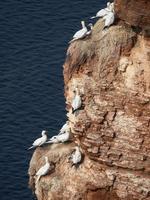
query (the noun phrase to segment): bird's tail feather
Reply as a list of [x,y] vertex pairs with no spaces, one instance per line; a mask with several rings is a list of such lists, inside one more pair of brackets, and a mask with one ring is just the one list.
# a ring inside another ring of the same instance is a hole
[[53,144],[53,142],[54,141],[50,140],[45,143],[47,144]]
[[95,19],[96,17],[97,16],[93,16],[89,19]]
[[37,184],[41,177],[40,174],[38,177],[37,175],[36,184]]
[[33,146],[32,146],[27,149],[29,150],[31,149],[35,147]]
[[70,44],[75,41],[79,39],[80,38],[76,38],[72,39],[70,42],[69,40],[69,44]]

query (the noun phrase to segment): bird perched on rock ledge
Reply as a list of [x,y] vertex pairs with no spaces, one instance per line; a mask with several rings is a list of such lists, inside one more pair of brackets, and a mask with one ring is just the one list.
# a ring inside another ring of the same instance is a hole
[[48,160],[48,157],[45,157],[45,161],[46,161],[45,165],[40,168],[36,173],[37,179],[36,178],[36,183],[40,180],[41,176],[43,176],[47,175],[49,171],[54,167],[52,166],[51,166]]
[[91,17],[91,19],[103,17],[107,15],[108,14],[110,13],[108,12],[112,12],[113,7],[113,3],[108,2],[107,5],[107,7],[98,11],[96,14],[96,16]]
[[77,40],[84,38],[86,35],[86,34],[88,31],[87,27],[85,26],[85,22],[83,21],[81,21],[82,29],[78,31],[74,34],[73,39],[68,43],[71,43]]
[[72,166],[74,165],[77,166],[81,163],[82,159],[82,154],[78,145],[77,147],[76,145],[75,150],[69,158],[70,162],[71,160]]
[[70,132],[66,132],[64,133],[59,135],[53,136],[50,140],[45,143],[49,144],[53,144],[62,143],[69,141],[70,137]]
[[109,14],[103,17],[104,21],[105,20],[104,24],[105,22],[104,29],[110,26],[114,23],[115,19],[115,14],[112,12],[109,13]]
[[47,133],[46,135],[47,131],[43,130],[41,134],[43,136],[35,140],[30,148],[28,148],[28,150],[34,148],[41,146],[46,143],[47,139]]
[[65,132],[69,131],[70,127],[69,126],[69,121],[67,121],[62,127],[60,130],[59,134],[58,135],[64,134]]
[[82,104],[81,95],[80,97],[78,88],[75,88],[75,95],[72,102],[71,107],[72,105],[72,111],[73,115],[81,106]]

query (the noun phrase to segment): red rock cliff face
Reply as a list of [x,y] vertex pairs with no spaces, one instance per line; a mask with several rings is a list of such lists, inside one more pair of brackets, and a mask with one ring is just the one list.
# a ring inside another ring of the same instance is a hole
[[[123,20],[127,23],[128,23],[133,26],[137,26],[142,28],[144,30],[150,31],[150,5],[150,1],[148,0],[116,0],[115,2],[115,6],[116,12],[118,16],[121,20]],[[150,34],[150,32],[149,31],[149,36]]]
[[[103,24],[103,20],[99,20],[96,24],[90,37],[80,41],[77,41],[70,45],[67,53],[67,57],[64,68],[65,94],[69,119],[74,141],[78,139],[81,147],[85,156],[83,162],[78,169],[72,168],[68,162],[68,157],[75,143],[54,145],[37,149],[32,158],[29,171],[30,179],[30,183],[36,194],[38,200],[63,200],[110,200],[150,200],[150,37],[143,35],[143,30],[147,30],[150,21],[149,12],[149,1],[135,0],[130,1],[124,0],[116,0],[115,5],[116,14],[119,18],[118,22],[107,30],[102,32]],[[47,176],[42,177],[38,185],[35,185],[34,177],[35,173],[43,163],[43,158],[46,154],[55,164],[55,171]],[[83,106],[76,116],[69,112],[75,87],[78,87],[83,101]],[[145,17],[141,18],[137,13],[138,10],[142,10]],[[141,32],[131,28],[131,25],[136,27],[141,25]],[[129,10],[125,13],[123,8],[129,6]]]

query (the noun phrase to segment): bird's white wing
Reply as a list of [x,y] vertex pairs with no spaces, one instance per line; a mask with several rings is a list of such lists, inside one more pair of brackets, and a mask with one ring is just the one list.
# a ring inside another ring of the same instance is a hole
[[108,15],[104,17],[105,21],[105,27],[109,27],[110,25],[114,23],[115,17],[114,18],[114,13],[109,13]]
[[72,103],[72,106],[74,110],[75,110],[81,107],[82,101],[81,102],[81,97],[78,95],[76,95]]
[[59,135],[65,132],[68,126],[67,122],[66,124],[64,124],[60,130],[59,134],[57,135]]
[[87,31],[87,28],[86,27],[78,31],[74,34],[73,38],[77,38],[76,39],[84,37]]
[[76,155],[76,161],[78,164],[81,160],[81,152],[78,152]]
[[36,174],[37,176],[42,175],[46,175],[48,172],[50,168],[50,164],[48,163],[47,163],[39,169]]
[[109,11],[106,7],[105,9],[101,9],[101,10],[97,12],[96,17],[103,17],[107,15],[108,13],[109,15]]
[[39,146],[43,140],[42,141],[42,137],[37,139],[33,142],[33,144],[31,145],[35,146]]
[[81,160],[81,152],[76,152],[73,154],[72,161],[75,165],[76,164],[80,162]]
[[42,175],[43,172],[45,168],[45,165],[39,169],[36,174],[37,176]]
[[82,29],[78,31],[73,35],[73,38],[75,38],[79,36],[82,32]]
[[59,142],[64,142],[68,141],[69,137],[69,133],[66,132],[66,133],[60,135],[59,134],[57,138]]

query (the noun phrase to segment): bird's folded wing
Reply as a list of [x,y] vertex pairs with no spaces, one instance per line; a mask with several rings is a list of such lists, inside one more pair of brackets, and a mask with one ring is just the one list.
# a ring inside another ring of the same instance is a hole
[[36,139],[32,145],[34,146],[38,146],[41,142],[42,138],[37,138],[39,139]]

